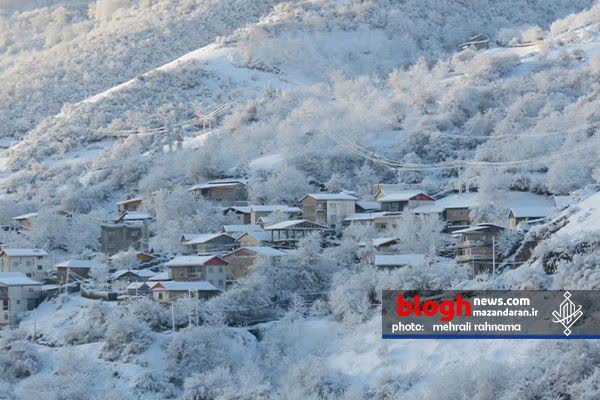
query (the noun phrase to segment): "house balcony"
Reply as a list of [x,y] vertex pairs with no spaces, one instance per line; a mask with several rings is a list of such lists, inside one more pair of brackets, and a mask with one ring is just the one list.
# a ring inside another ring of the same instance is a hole
[[487,254],[469,254],[457,255],[455,256],[455,260],[459,263],[465,263],[475,261],[492,261],[493,258],[491,253]]

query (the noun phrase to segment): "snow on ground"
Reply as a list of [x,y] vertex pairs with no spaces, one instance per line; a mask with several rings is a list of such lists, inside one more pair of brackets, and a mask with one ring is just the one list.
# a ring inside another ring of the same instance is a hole
[[594,232],[600,232],[600,193],[595,193],[579,203],[572,206],[564,213],[569,216],[567,224],[559,231],[561,233],[575,235],[585,235]]

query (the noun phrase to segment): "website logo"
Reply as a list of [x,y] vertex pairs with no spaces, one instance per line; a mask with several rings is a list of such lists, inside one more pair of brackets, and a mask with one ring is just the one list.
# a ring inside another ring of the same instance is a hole
[[564,293],[565,300],[561,304],[558,311],[553,311],[552,314],[554,318],[551,322],[563,324],[564,329],[564,334],[568,336],[572,333],[571,328],[575,322],[584,314],[581,310],[582,306],[581,305],[577,305],[570,299],[571,295],[568,291]]

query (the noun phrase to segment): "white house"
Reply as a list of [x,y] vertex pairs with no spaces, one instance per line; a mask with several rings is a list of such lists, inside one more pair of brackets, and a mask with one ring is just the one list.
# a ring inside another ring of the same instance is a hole
[[41,297],[41,293],[42,283],[33,280],[22,273],[18,272],[0,272],[0,303],[2,306],[2,311],[0,314],[0,326],[7,325],[16,322],[22,314],[35,308],[38,304]]
[[0,252],[0,256],[2,259],[2,272],[20,272],[37,281],[42,282],[47,276],[47,271],[44,265],[44,259],[48,254],[47,252],[41,249],[7,248],[3,248]]
[[220,289],[225,289],[228,272],[228,262],[219,256],[208,255],[204,256],[177,256],[164,265],[171,269],[171,278],[175,281],[206,281]]

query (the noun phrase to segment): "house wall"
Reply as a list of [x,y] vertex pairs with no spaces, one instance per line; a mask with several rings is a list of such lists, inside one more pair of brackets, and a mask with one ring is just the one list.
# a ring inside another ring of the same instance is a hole
[[105,254],[109,256],[113,255],[121,251],[126,251],[132,247],[139,251],[149,251],[149,230],[147,221],[140,224],[125,224],[103,225],[101,227],[101,251]]
[[248,199],[248,195],[246,187],[244,184],[239,183],[234,186],[222,187],[216,187],[204,189],[200,190],[200,195],[205,198],[214,201],[219,202],[224,205],[233,205],[237,201],[245,201]]
[[224,262],[218,259],[209,261],[206,265],[188,266],[175,266],[171,267],[172,275],[172,279],[175,281],[207,281],[220,289],[225,289],[228,271],[228,265]]
[[[151,291],[151,295],[154,300],[161,303],[169,303],[181,297],[187,297],[191,294],[187,291],[170,291],[162,289],[156,289]],[[191,293],[192,297],[197,297],[201,299],[208,299],[218,294],[218,292],[210,291],[199,291]]]
[[[319,206],[319,202],[315,199],[307,195],[302,201],[302,211],[303,219],[309,220],[315,222],[317,221],[317,207]],[[325,205],[321,204],[321,208]]]
[[22,257],[14,256],[10,257],[5,255],[3,257],[3,272],[20,272],[33,279],[42,282],[47,276],[47,272],[44,267],[44,261],[42,256],[28,256]]
[[19,319],[23,313],[34,309],[38,304],[41,297],[41,286],[37,285],[28,285],[24,286],[0,286],[0,304],[2,308],[0,311],[0,325],[6,325]]
[[452,225],[469,225],[471,222],[470,213],[470,209],[465,207],[466,208],[451,208],[445,209],[441,217]]
[[117,205],[119,215],[120,214],[127,211],[133,212],[134,211],[138,211],[140,208],[141,210],[142,200],[139,200],[139,201],[122,204]]
[[238,245],[241,247],[252,247],[261,246],[262,242],[258,239],[251,235],[244,235],[238,239]]
[[339,200],[331,200],[326,202],[326,221],[320,223],[326,222],[326,224],[331,226],[340,223],[345,218],[355,213],[355,201]]

